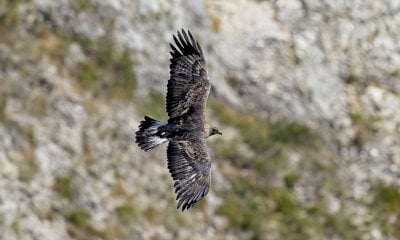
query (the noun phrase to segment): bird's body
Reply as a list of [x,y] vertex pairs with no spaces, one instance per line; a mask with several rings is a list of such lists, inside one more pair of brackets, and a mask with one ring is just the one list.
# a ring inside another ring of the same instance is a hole
[[170,77],[167,87],[167,101],[166,108],[169,118],[167,122],[156,120],[146,116],[139,126],[139,131],[136,132],[136,141],[143,150],[149,151],[164,143],[169,142],[167,150],[168,164],[168,168],[175,183],[174,185],[177,196],[178,203],[177,208],[187,209],[205,196],[209,192],[211,177],[210,178],[211,164],[211,160],[208,154],[205,139],[212,135],[221,134],[218,129],[206,123],[204,113],[209,92],[211,87],[207,74],[206,62],[200,46],[189,31],[187,35],[183,29],[182,34],[178,32],[178,38],[174,36],[176,47],[170,43],[172,49],[171,54]]

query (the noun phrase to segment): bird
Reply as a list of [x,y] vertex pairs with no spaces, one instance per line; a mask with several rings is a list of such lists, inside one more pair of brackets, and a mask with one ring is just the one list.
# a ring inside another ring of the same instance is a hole
[[145,151],[150,151],[160,145],[167,143],[167,166],[174,183],[177,205],[177,209],[186,210],[190,208],[207,195],[210,189],[211,179],[211,159],[207,149],[206,138],[217,134],[222,135],[221,130],[205,121],[205,113],[206,105],[211,86],[208,75],[206,61],[202,48],[190,31],[182,29],[172,36],[175,44],[170,43],[171,50],[170,67],[170,77],[167,84],[166,105],[166,111],[169,118],[166,122],[154,119],[148,116],[144,116],[144,120],[140,122],[139,129],[136,133],[136,144]]

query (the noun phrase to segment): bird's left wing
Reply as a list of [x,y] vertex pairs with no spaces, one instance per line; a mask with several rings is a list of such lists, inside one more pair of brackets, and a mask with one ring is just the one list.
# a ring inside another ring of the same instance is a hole
[[206,63],[202,50],[198,42],[195,40],[190,31],[186,33],[183,29],[182,31],[173,36],[176,45],[170,44],[172,51],[171,50],[170,78],[168,82],[167,88],[166,109],[169,117],[172,118],[181,116],[190,110],[194,110],[198,114],[204,114],[204,110],[210,89],[210,84],[208,77]]
[[174,185],[178,209],[182,206],[182,211],[189,208],[204,197],[209,191],[211,181],[211,177],[210,173],[211,169],[211,162],[207,150],[205,139],[199,139],[191,141],[183,141],[177,142],[171,141],[168,146],[167,150],[168,164],[168,168],[172,177],[175,182]]

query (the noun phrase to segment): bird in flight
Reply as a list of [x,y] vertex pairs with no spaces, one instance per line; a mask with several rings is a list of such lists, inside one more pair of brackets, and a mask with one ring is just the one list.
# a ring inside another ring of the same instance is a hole
[[206,196],[210,189],[211,177],[211,160],[207,150],[206,139],[210,136],[217,134],[223,135],[216,127],[212,126],[206,122],[204,113],[208,96],[210,91],[210,83],[207,72],[206,61],[202,50],[199,44],[194,38],[190,31],[186,33],[182,28],[182,31],[173,36],[175,46],[171,43],[170,76],[167,86],[166,105],[166,109],[169,118],[167,122],[159,121],[147,116],[142,120],[136,133],[136,142],[142,150],[149,151],[162,144],[168,142],[167,152],[168,166],[169,171],[174,181],[174,185],[177,203],[177,209],[181,208],[183,211],[190,208],[197,202]]

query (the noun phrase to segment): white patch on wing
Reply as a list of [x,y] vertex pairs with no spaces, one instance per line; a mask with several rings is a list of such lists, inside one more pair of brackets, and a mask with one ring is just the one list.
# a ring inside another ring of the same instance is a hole
[[147,131],[151,134],[155,134],[158,130],[159,127],[164,125],[164,123],[160,122],[154,122],[151,126],[147,128]]
[[197,173],[192,174],[189,178],[190,179],[192,179],[196,177],[197,175]]
[[167,142],[168,140],[164,138],[161,138],[156,136],[153,136],[149,137],[149,142],[151,142],[155,144],[155,145],[159,145]]

